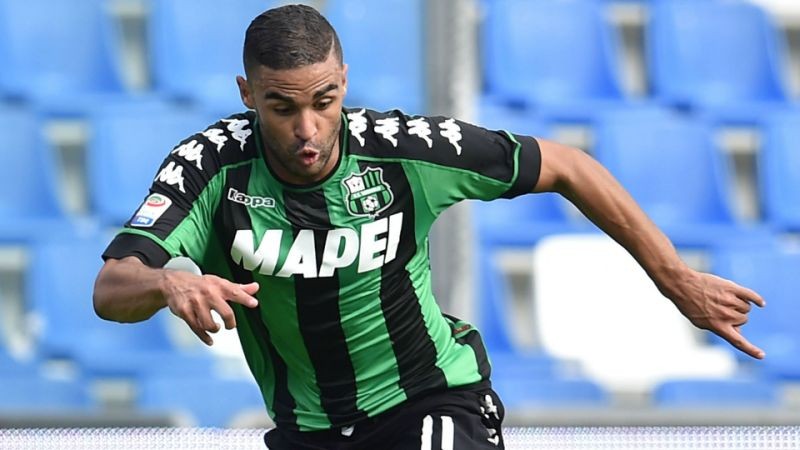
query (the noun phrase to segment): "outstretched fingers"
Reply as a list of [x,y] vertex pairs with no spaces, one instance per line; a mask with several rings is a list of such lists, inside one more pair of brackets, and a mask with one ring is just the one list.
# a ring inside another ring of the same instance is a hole
[[759,359],[763,359],[765,355],[765,352],[748,341],[741,333],[739,325],[732,325],[728,324],[724,328],[717,330],[717,334],[720,336],[736,348],[754,358]]
[[220,330],[219,324],[213,321],[210,311],[211,310],[215,311],[221,318],[226,329],[230,330],[236,328],[236,320],[234,312],[228,302],[238,303],[244,306],[251,308],[258,306],[258,301],[253,295],[258,291],[259,287],[258,283],[254,282],[247,284],[239,284],[227,282],[221,287],[220,296],[211,300],[210,309],[209,311],[198,311],[198,317],[199,321],[205,330],[214,333]]
[[258,300],[253,296],[259,289],[258,283],[253,282],[248,284],[233,284],[232,282],[227,296],[227,300],[244,305],[245,306],[251,308],[258,306]]
[[173,288],[166,296],[167,303],[172,313],[183,319],[199,339],[207,345],[213,345],[213,340],[210,334],[220,331],[221,325],[215,321],[211,311],[218,313],[226,329],[232,329],[236,327],[235,315],[232,307],[228,302],[238,303],[246,307],[253,308],[258,307],[258,301],[254,296],[259,289],[259,283],[237,284],[213,275],[206,275],[200,276],[174,273],[172,284]]
[[760,307],[766,306],[766,302],[759,294],[752,290],[738,285],[738,290],[736,294],[739,298],[747,302],[755,304]]

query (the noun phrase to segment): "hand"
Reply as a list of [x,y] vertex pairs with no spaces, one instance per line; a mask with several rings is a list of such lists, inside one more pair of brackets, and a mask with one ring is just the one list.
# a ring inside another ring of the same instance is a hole
[[757,359],[763,359],[765,355],[764,351],[750,343],[741,333],[741,326],[747,322],[747,315],[751,308],[751,302],[763,308],[766,303],[756,292],[714,275],[690,270],[687,276],[675,281],[670,287],[671,292],[664,294],[672,300],[682,314],[688,318],[696,327],[714,332],[739,350]]
[[166,272],[166,280],[164,291],[166,303],[172,313],[184,320],[196,335],[207,345],[213,345],[213,340],[209,334],[218,332],[221,326],[212,319],[211,310],[216,311],[223,320],[226,329],[232,329],[236,327],[235,315],[228,301],[235,302],[250,308],[258,307],[258,302],[253,296],[259,289],[259,283],[237,284],[213,275],[204,275],[200,276],[182,271],[171,271]]

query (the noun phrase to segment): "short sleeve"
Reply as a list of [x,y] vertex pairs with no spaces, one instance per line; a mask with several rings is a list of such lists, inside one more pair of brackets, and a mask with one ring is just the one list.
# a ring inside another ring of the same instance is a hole
[[496,198],[511,198],[533,191],[539,177],[541,166],[541,155],[539,145],[535,138],[497,130],[490,130],[451,118],[443,117],[407,116],[398,111],[383,113],[362,109],[347,111],[348,125],[351,134],[350,147],[353,154],[402,161],[409,171],[415,175],[415,184],[424,192],[431,210],[436,215],[449,206],[461,200],[470,199],[490,200]]
[[222,169],[225,158],[246,159],[254,146],[247,141],[251,118],[233,116],[228,119],[223,119],[205,130],[184,140],[167,155],[156,175],[142,204],[107,248],[103,255],[104,259],[135,256],[151,267],[162,267],[171,257],[184,256],[200,262],[206,252],[212,233],[214,214],[218,206],[225,174]]

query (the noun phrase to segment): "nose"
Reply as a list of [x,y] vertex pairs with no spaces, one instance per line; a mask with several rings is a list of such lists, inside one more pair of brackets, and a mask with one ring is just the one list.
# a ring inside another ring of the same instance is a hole
[[310,141],[316,134],[317,130],[316,119],[312,111],[304,110],[298,114],[294,128],[294,133],[297,138],[303,141]]

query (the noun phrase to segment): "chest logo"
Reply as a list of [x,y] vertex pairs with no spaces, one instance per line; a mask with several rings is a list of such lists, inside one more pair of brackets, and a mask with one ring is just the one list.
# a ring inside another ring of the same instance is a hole
[[354,216],[363,216],[374,217],[389,207],[394,199],[391,188],[388,183],[383,180],[383,170],[380,168],[367,168],[365,171],[353,174],[341,181],[346,191],[346,195],[345,202],[349,213]]

